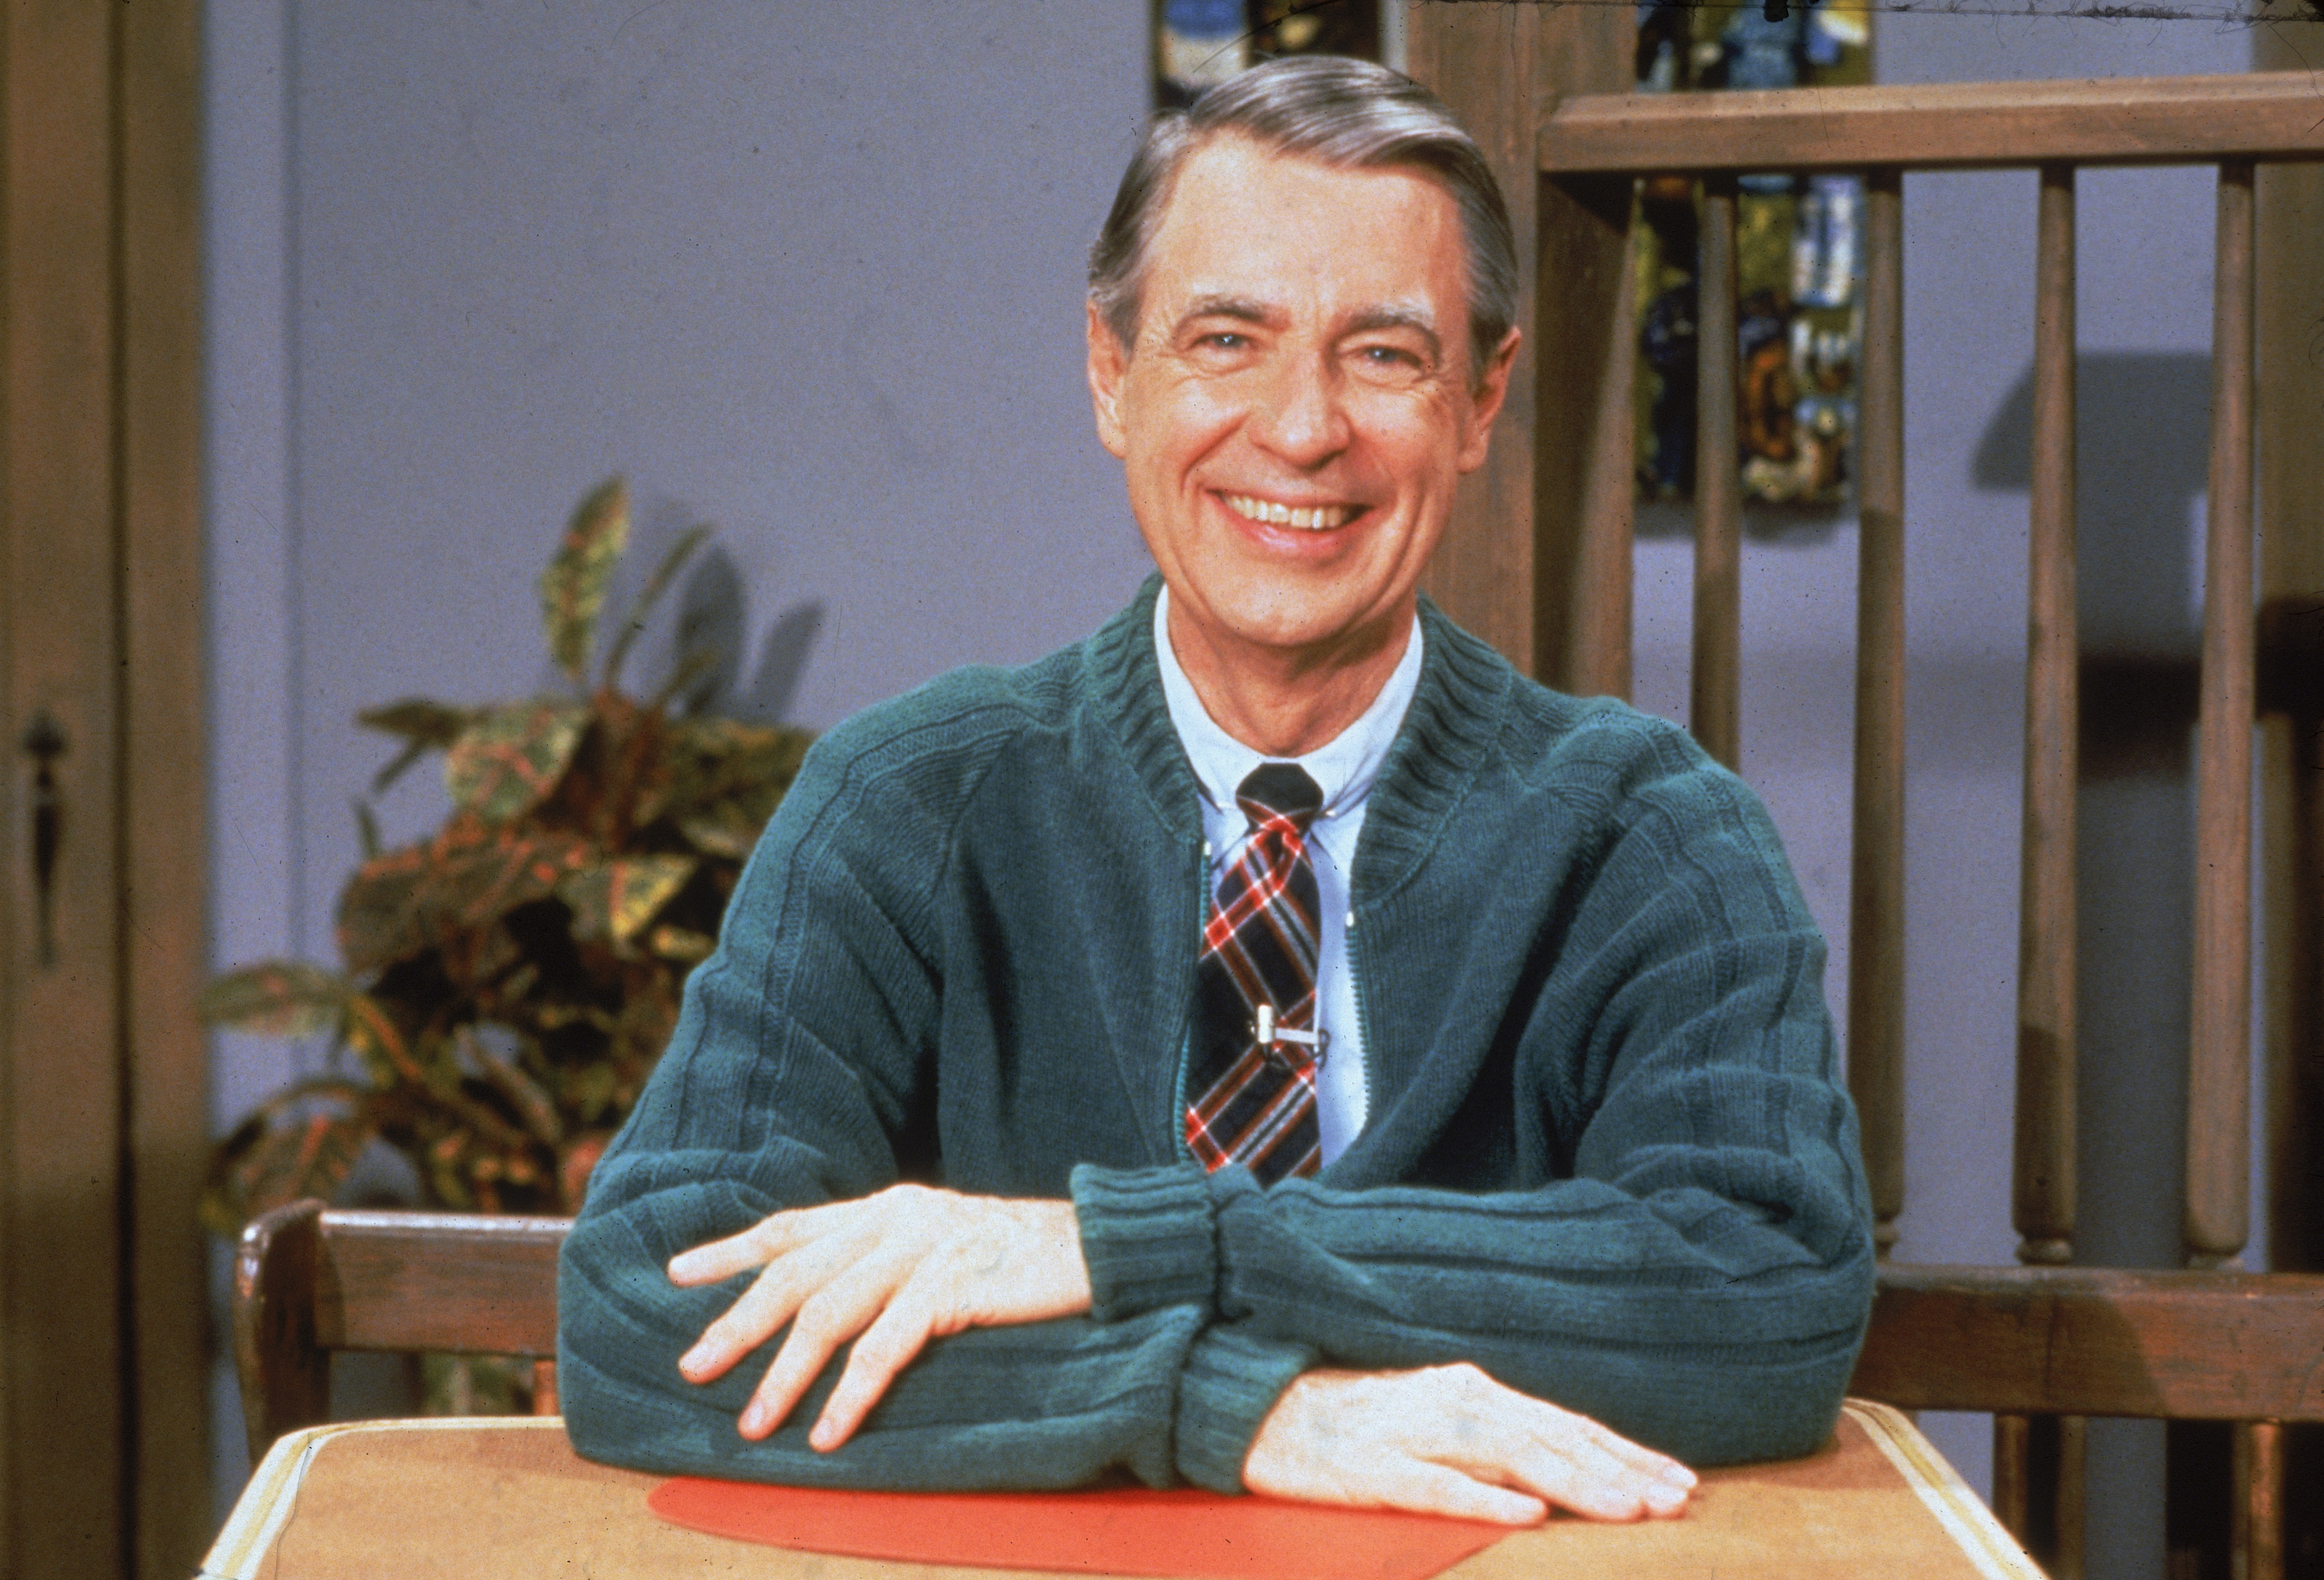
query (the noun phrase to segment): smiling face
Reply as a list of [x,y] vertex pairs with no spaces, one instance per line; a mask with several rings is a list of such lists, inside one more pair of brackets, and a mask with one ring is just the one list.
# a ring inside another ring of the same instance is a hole
[[1091,312],[1089,373],[1101,439],[1125,465],[1132,512],[1171,592],[1173,646],[1203,645],[1222,664],[1312,670],[1400,651],[1422,571],[1449,518],[1458,476],[1481,465],[1517,337],[1513,330],[1480,380],[1469,364],[1463,235],[1453,199],[1428,174],[1401,167],[1343,169],[1273,152],[1231,134],[1197,147],[1183,163],[1148,252],[1136,346],[1124,349]]

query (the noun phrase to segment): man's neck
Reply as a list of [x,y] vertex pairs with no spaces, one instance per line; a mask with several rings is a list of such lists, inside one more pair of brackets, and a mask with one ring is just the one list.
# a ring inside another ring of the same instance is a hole
[[1327,745],[1363,715],[1393,674],[1413,634],[1414,619],[1411,606],[1323,650],[1288,650],[1216,639],[1186,619],[1174,601],[1166,611],[1166,624],[1173,654],[1210,718],[1234,739],[1269,758],[1300,757]]

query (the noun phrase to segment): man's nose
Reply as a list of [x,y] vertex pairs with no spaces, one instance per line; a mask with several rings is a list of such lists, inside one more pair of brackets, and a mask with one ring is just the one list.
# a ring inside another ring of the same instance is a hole
[[1311,471],[1347,448],[1351,431],[1338,372],[1324,356],[1296,356],[1284,357],[1254,411],[1250,430],[1256,444],[1297,468]]

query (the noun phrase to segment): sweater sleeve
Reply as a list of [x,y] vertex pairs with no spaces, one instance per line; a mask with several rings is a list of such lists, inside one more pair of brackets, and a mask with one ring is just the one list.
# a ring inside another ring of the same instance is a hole
[[[801,1484],[927,1489],[1065,1487],[1126,1470],[1152,1485],[1171,1483],[1176,1394],[1206,1317],[1194,1303],[1166,1304],[1114,1323],[1085,1318],[971,1331],[931,1343],[843,1448],[818,1454],[805,1438],[845,1358],[836,1358],[780,1430],[755,1444],[739,1436],[735,1419],[774,1354],[773,1340],[708,1386],[686,1382],[677,1360],[748,1285],[749,1274],[700,1289],[673,1287],[664,1270],[670,1256],[785,1209],[868,1195],[899,1178],[931,1071],[939,986],[925,928],[926,886],[941,865],[941,811],[925,795],[893,792],[900,753],[883,757],[872,730],[844,727],[816,747],[740,882],[716,952],[689,979],[678,1028],[631,1118],[598,1165],[560,1262],[560,1391],[571,1440],[586,1456],[637,1468]],[[850,859],[835,828],[874,829],[896,860]],[[1255,1364],[1278,1371],[1297,1366],[1273,1351]],[[975,730],[974,716],[944,719],[955,735]]]
[[[1522,983],[1526,961],[1547,963],[1498,1025],[1513,1055],[1482,1069],[1543,1115],[1537,1164],[1504,1171],[1540,1180],[1532,1189],[1463,1191],[1364,1181],[1380,1154],[1356,1148],[1321,1180],[1287,1180],[1262,1191],[1244,1170],[1082,1169],[1073,1182],[1099,1314],[1124,1321],[1201,1300],[1213,1326],[1250,1344],[1299,1345],[1329,1364],[1388,1370],[1470,1360],[1513,1388],[1566,1406],[1694,1464],[1805,1454],[1829,1433],[1869,1314],[1874,1253],[1854,1113],[1840,1080],[1821,990],[1823,947],[1758,803],[1738,781],[1691,762],[1606,818],[1610,837],[1508,968]],[[1528,1141],[1457,1114],[1414,1129],[1506,1154]],[[1394,1132],[1457,1080],[1426,1080],[1435,1063],[1375,1122]]]

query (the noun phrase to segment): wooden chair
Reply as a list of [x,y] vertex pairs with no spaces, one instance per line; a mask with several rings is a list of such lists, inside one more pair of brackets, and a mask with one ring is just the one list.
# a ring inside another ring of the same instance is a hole
[[[2224,1273],[2145,1274],[2048,1268],[2006,1269],[1883,1266],[1873,1326],[1850,1391],[1911,1409],[2007,1409],[2065,1416],[2114,1415],[2220,1419],[2324,1420],[2324,1278]],[[439,1352],[530,1355],[545,1372],[535,1410],[555,1413],[556,1260],[570,1220],[327,1209],[311,1199],[276,1209],[248,1224],[240,1243],[233,1330],[253,1462],[282,1433],[327,1419],[329,1356],[334,1351]],[[2252,1437],[2253,1452],[2276,1453],[2273,1435]],[[2275,1485],[2264,1465],[2253,1466],[2255,1485]],[[2271,1529],[2278,1511],[2258,1509],[2262,1528]]]
[[556,1414],[556,1261],[570,1220],[401,1212],[327,1210],[319,1201],[303,1200],[271,1211],[246,1224],[239,1242],[232,1326],[248,1441],[254,1464],[281,1433],[328,1420],[330,1354],[339,1351],[517,1355],[535,1362],[534,1408],[539,1414]]
[[[1492,462],[1431,576],[1439,601],[1554,683],[1578,693],[1628,694],[1630,671],[1634,185],[1641,176],[1679,174],[1702,180],[1699,457],[1736,454],[1736,181],[1748,171],[1861,171],[1868,186],[1859,465],[1860,542],[1848,1049],[1884,1257],[1903,1205],[1904,676],[1902,191],[1907,171],[2018,167],[2040,171],[2014,1215],[2023,1269],[1887,1267],[1857,1389],[1904,1407],[1996,1411],[1996,1511],[2020,1538],[2055,1533],[2043,1558],[2061,1575],[2080,1575],[2080,1418],[2097,1414],[2236,1420],[2235,1573],[2256,1580],[2281,1576],[2282,1423],[2324,1419],[2324,1280],[2232,1271],[2247,1239],[2255,614],[2253,596],[2255,164],[2324,158],[2324,133],[2309,74],[1638,95],[1628,88],[1627,14],[1443,6],[1416,8],[1413,69],[1454,105],[1499,168],[1523,236],[1534,359],[1507,408],[1535,440]],[[2075,171],[2083,164],[2211,163],[2218,168],[2213,391],[2200,725],[2185,1272],[2070,1270],[2076,1229],[2075,813],[2078,718],[2073,455]],[[1740,499],[1732,468],[1704,464],[1698,494],[1691,727],[1715,756],[1737,762]]]

